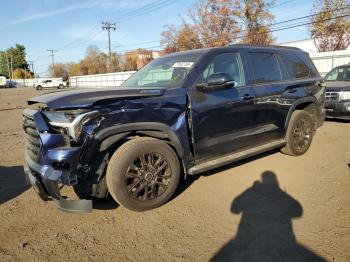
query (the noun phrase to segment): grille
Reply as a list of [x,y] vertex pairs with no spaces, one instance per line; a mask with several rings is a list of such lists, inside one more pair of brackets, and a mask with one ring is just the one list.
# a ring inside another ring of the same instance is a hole
[[23,125],[24,131],[25,143],[26,151],[32,160],[36,161],[38,157],[40,149],[41,143],[40,145],[40,140],[39,133],[36,128],[34,118],[31,116],[24,114],[23,117]]
[[326,100],[329,101],[337,101],[339,97],[339,93],[337,92],[326,92],[325,95]]

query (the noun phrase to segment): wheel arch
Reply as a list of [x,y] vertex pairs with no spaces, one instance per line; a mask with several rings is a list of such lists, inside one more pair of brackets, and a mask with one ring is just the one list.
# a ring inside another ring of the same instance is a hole
[[99,150],[100,152],[108,149],[112,146],[124,139],[131,136],[144,136],[153,137],[162,140],[166,141],[169,145],[173,147],[180,160],[184,155],[184,150],[178,137],[175,133],[170,127],[165,124],[153,122],[142,122],[138,123],[132,123],[109,127],[102,130],[95,135],[95,139],[98,139],[100,142]]
[[293,103],[289,109],[285,123],[285,129],[287,130],[290,120],[292,113],[296,110],[304,110],[310,113],[311,113],[312,117],[313,117],[314,123],[316,123],[315,118],[317,117],[316,114],[316,108],[317,100],[315,97],[309,96],[311,97],[304,97],[297,100]]

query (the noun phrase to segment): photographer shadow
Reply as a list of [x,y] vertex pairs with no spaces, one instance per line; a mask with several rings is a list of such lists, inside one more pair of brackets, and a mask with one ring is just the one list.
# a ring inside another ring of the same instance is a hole
[[301,204],[287,193],[280,189],[276,175],[270,171],[265,171],[262,175],[261,181],[255,181],[251,187],[235,198],[231,206],[231,212],[235,214],[242,213],[240,224],[235,238],[222,247],[214,256],[210,261],[307,261],[325,261],[325,259],[317,255],[297,242],[293,230],[292,223],[292,219],[301,217],[303,212]]

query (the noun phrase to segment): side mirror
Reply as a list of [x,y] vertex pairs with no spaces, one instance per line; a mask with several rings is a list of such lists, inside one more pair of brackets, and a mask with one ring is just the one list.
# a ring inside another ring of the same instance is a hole
[[198,90],[205,92],[213,90],[217,90],[230,88],[234,86],[235,84],[234,80],[231,76],[226,73],[217,73],[210,75],[208,79],[207,84],[198,84],[197,87]]

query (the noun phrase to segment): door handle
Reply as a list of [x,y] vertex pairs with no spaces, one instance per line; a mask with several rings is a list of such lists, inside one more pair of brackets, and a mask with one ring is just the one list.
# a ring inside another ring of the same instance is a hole
[[254,96],[252,96],[249,94],[245,94],[240,98],[243,100],[250,100],[254,99]]
[[288,93],[293,93],[297,92],[297,89],[293,88],[294,89],[290,89],[289,88]]

